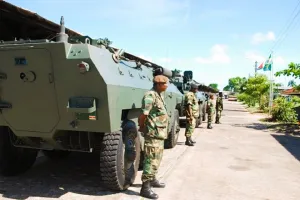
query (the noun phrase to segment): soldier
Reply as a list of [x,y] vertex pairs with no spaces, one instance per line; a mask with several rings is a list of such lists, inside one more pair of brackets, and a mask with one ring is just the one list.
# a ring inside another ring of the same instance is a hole
[[195,129],[196,123],[196,118],[198,118],[200,113],[199,112],[199,106],[198,101],[195,94],[198,90],[198,86],[195,84],[191,84],[191,88],[189,92],[185,94],[184,103],[185,112],[186,118],[186,128],[185,132],[186,140],[185,144],[189,146],[194,146],[195,141],[192,140],[192,135]]
[[162,75],[154,76],[153,83],[153,87],[150,91],[146,92],[142,100],[142,113],[139,118],[139,131],[143,132],[145,140],[144,149],[144,162],[142,178],[141,177],[143,184],[140,193],[141,196],[146,198],[153,199],[157,199],[158,195],[151,190],[151,187],[155,187],[164,188],[165,184],[160,182],[156,179],[156,175],[162,159],[164,147],[164,140],[167,139],[167,133],[168,121],[169,119],[165,103],[162,95],[160,94],[167,89],[168,85],[168,78]]
[[214,113],[215,112],[214,107],[214,101],[213,103],[214,96],[215,95],[211,94],[210,93],[209,98],[207,105],[207,111],[208,115],[207,126],[208,129],[212,129],[212,128],[211,124]]
[[219,95],[216,100],[216,119],[215,123],[218,124],[220,124],[221,115],[223,108],[223,93],[221,92],[219,92]]

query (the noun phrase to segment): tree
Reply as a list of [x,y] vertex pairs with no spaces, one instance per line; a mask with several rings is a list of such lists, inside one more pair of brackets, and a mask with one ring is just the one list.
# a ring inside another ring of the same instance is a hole
[[296,82],[293,80],[291,80],[288,82],[288,86],[292,87],[296,87]]
[[216,83],[213,83],[209,84],[209,87],[211,87],[217,90],[218,90],[218,84]]
[[228,81],[228,86],[232,92],[240,92],[241,86],[242,85],[248,80],[244,77],[243,78],[239,77],[232,77],[234,78],[230,78]]
[[246,100],[245,100],[248,105],[251,106],[255,106],[256,103],[259,103],[260,107],[265,107],[267,103],[267,96],[270,84],[269,83],[267,76],[263,75],[258,75],[255,77],[251,77],[248,79],[246,84],[244,84],[243,88],[243,92]]
[[228,85],[224,87],[223,90],[224,91],[230,91],[230,89],[229,85]]
[[[295,78],[295,79],[299,79],[300,77],[300,64],[295,63],[291,62],[288,66],[288,68],[277,72],[276,71],[275,76],[277,76],[277,77],[282,75],[285,76],[291,76]],[[300,85],[296,85],[295,81],[291,82],[290,80],[289,85],[293,87],[294,87],[298,90],[300,90]]]
[[277,72],[276,71],[275,76],[280,76],[282,75],[287,76],[291,76],[296,78],[300,78],[300,64],[298,64],[291,62],[288,66],[288,68]]

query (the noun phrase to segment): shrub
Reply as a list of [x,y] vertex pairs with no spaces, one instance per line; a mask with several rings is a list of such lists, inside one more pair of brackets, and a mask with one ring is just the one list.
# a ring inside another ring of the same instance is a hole
[[286,101],[288,100],[284,97],[278,97],[278,98],[274,100],[274,102],[273,107],[271,111],[272,117],[273,120],[288,123],[296,123],[297,121],[297,114],[295,110],[294,111],[295,102],[291,101]]

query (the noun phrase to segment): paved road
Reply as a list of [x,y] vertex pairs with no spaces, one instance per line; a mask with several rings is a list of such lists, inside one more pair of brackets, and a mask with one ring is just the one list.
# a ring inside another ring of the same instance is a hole
[[[155,189],[163,200],[174,199],[183,200],[187,199],[220,200],[279,200],[300,199],[300,141],[295,139],[278,134],[274,134],[265,130],[258,120],[261,116],[248,114],[239,103],[225,101],[225,110],[222,117],[222,124],[218,125],[213,124],[214,128],[210,130],[206,129],[206,123],[196,130],[195,135],[197,143],[195,147],[188,147],[184,145],[184,130],[182,129],[178,144],[174,149],[165,150],[162,164],[158,176],[166,182],[167,187],[163,189]],[[0,178],[0,199],[71,199],[90,200],[94,199],[117,200],[141,199],[138,195],[141,183],[140,179],[141,173],[140,171],[134,185],[127,191],[123,193],[113,193],[101,188],[99,180],[98,165],[93,156],[80,155],[76,154],[71,156],[67,161],[55,162],[48,160],[44,157],[40,157],[33,168],[24,175],[12,178]]]

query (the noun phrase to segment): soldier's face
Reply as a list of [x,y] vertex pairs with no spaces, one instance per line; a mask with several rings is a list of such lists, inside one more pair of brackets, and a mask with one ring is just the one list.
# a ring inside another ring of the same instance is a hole
[[168,85],[168,83],[158,83],[157,86],[158,90],[163,92],[164,91],[167,89]]
[[192,89],[192,90],[195,94],[198,90],[199,89]]

